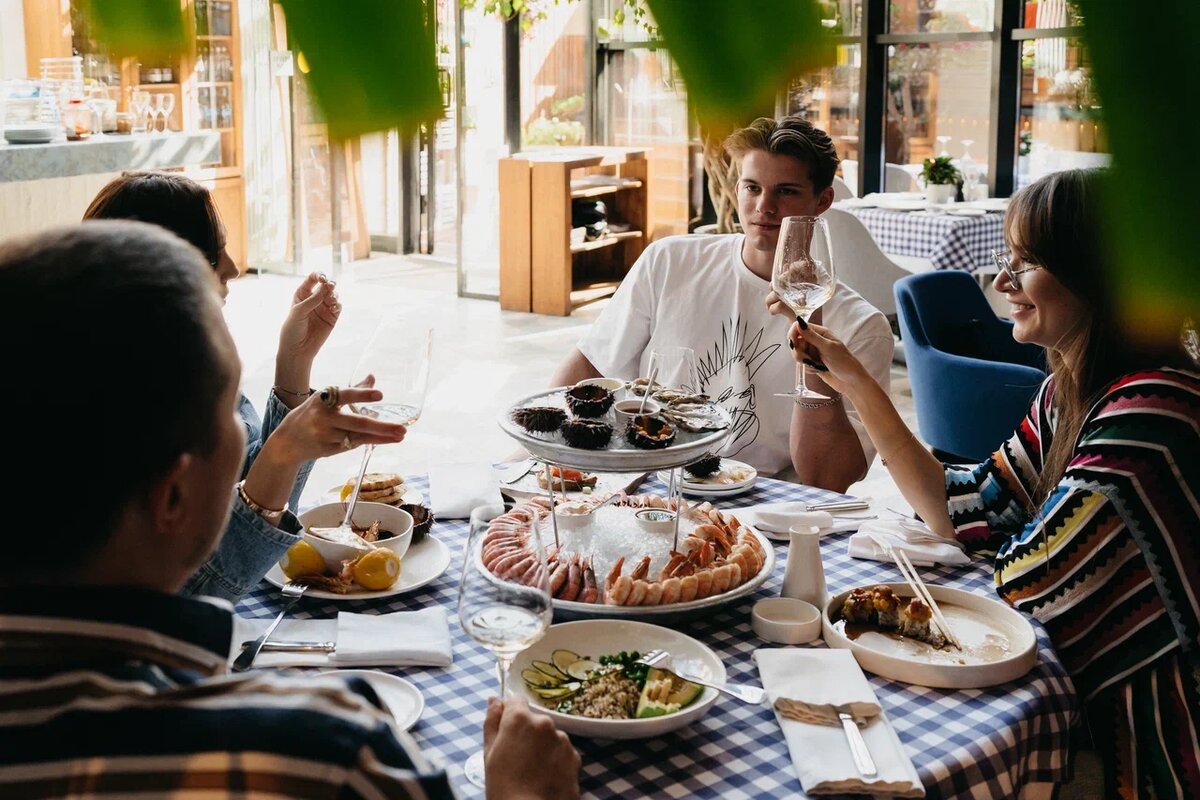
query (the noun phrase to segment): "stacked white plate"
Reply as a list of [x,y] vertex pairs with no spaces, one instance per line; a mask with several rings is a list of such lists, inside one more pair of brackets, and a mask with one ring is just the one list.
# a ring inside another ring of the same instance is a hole
[[[732,459],[725,458],[721,460],[721,468],[716,475],[701,479],[691,475],[682,469],[682,490],[685,495],[713,498],[734,496],[750,490],[755,485],[758,475],[757,471],[749,465]],[[722,482],[722,475],[733,468],[749,472],[744,479],[732,482]],[[664,483],[670,483],[670,473],[666,471],[659,471],[657,478]]]
[[7,126],[4,130],[4,139],[11,144],[23,144],[48,143],[53,140],[58,131],[58,126],[44,123],[30,123]]

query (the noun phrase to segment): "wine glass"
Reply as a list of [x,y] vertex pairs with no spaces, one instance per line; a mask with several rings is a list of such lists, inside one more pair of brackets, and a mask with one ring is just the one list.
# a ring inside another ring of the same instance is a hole
[[[798,216],[785,218],[782,223],[774,261],[771,287],[776,295],[806,323],[813,312],[831,298],[836,285],[830,240],[827,224],[821,217]],[[827,399],[825,395],[809,390],[806,385],[804,368],[800,369],[800,381],[793,393],[782,395],[816,400]]]
[[940,135],[935,137],[940,146],[940,150],[938,154],[939,157],[944,157],[949,156],[947,146],[952,137],[945,135]]
[[975,187],[981,178],[981,167],[970,154],[969,149],[974,142],[971,138],[962,140],[964,151],[959,161],[959,168],[963,177],[963,198],[969,201],[974,199]]
[[147,131],[147,118],[150,110],[151,100],[151,93],[145,90],[138,89],[133,91],[131,95],[131,105],[135,116],[136,130],[142,132]]
[[[374,379],[374,387],[384,395],[379,402],[351,404],[347,408],[358,414],[410,426],[418,420],[423,409],[430,365],[432,330],[424,327],[415,327],[404,321],[381,322],[362,353],[351,377],[351,385],[356,385],[369,376]],[[347,500],[345,517],[336,530],[352,530],[351,522],[362,482],[375,446],[369,442],[365,447],[353,489]]]
[[[493,520],[505,512],[503,505],[476,507],[471,513],[469,537],[465,549],[458,604],[459,621],[466,633],[495,654],[500,698],[505,699],[510,667],[517,654],[541,638],[551,623],[552,603],[549,588],[549,577],[537,513],[533,517],[521,567],[496,575],[484,564],[483,549]],[[472,755],[463,766],[468,781],[481,788],[484,784],[484,758],[481,750]]]
[[655,375],[655,383],[660,387],[672,389],[688,394],[700,394],[700,389],[696,357],[693,349],[688,347],[663,347],[653,349],[650,357],[648,375]]
[[175,105],[175,96],[169,92],[158,94],[155,99],[158,112],[162,115],[162,133],[170,132],[169,123],[170,116],[174,109]]

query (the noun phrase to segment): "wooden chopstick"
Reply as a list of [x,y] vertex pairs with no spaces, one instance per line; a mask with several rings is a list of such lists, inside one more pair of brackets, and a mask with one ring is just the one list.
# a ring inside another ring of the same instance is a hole
[[951,630],[948,623],[936,602],[916,571],[904,550],[898,550],[888,545],[888,551],[910,587],[918,597],[930,607],[935,621],[949,642],[957,649],[963,650],[961,643]]

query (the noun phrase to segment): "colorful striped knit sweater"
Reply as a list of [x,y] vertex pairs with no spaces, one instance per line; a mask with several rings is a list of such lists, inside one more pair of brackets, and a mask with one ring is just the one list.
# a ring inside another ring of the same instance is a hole
[[1029,498],[1054,434],[1053,378],[1046,380],[1017,432],[988,461],[973,468],[946,468],[949,510],[958,537],[971,547],[997,549],[995,579],[1001,597],[1043,622],[1083,699],[1093,740],[1104,761],[1109,796],[1200,797],[1200,490],[1200,374],[1166,369],[1129,374],[1112,383],[1086,418],[1065,475],[1038,509]]

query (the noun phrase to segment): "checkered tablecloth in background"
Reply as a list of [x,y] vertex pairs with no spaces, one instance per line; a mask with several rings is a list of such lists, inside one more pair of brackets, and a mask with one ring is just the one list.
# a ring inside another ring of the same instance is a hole
[[981,216],[963,216],[927,211],[902,211],[877,208],[846,207],[842,209],[856,215],[864,224],[885,253],[928,258],[936,269],[974,271],[994,269],[991,251],[1005,249],[1003,233],[1003,213],[988,213]]
[[[1013,798],[1027,782],[1058,782],[1066,779],[1069,727],[1076,714],[1075,692],[1042,628],[1035,623],[1039,639],[1039,663],[1029,674],[1011,684],[980,690],[954,691],[911,686],[870,676],[872,684],[931,797]],[[689,727],[661,738],[636,741],[574,740],[583,760],[582,787],[586,798],[683,797],[718,798],[802,797],[802,792],[775,716],[768,706],[752,707],[723,696],[708,714]],[[451,611],[455,663],[448,669],[399,668],[393,671],[414,683],[424,695],[427,708],[413,733],[427,753],[449,766],[464,796],[479,796],[461,777],[461,763],[480,746],[486,697],[497,692],[493,655],[464,634],[456,618],[457,583],[467,530],[465,521],[437,522],[432,533],[449,545],[455,557],[445,575],[411,594],[381,600],[334,602],[305,598],[295,616],[330,618],[340,609],[384,613],[441,604]],[[750,655],[763,644],[751,631],[750,610],[754,602],[780,592],[787,546],[779,543],[775,574],[755,593],[696,620],[674,626],[712,647],[724,659],[730,680],[758,684],[758,673]],[[845,534],[837,534],[821,543],[829,591],[835,593],[856,585],[902,580],[894,566],[848,558]],[[732,508],[785,500],[826,501],[840,497],[822,490],[761,478],[753,491],[716,505]],[[922,576],[937,583],[993,596],[990,563],[966,568],[923,568]],[[278,613],[280,592],[265,583],[238,606],[240,616],[262,617]],[[649,479],[640,491],[665,494],[665,485]],[[409,482],[425,491],[423,478]]]

